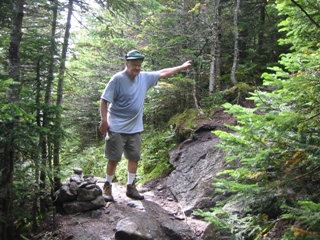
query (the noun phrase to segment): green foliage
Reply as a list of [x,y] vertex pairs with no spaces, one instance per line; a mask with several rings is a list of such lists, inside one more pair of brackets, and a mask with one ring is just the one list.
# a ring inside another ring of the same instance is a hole
[[313,232],[306,231],[302,229],[294,227],[288,229],[285,233],[281,238],[281,240],[290,240],[294,239],[299,240],[317,240],[319,239],[319,235],[317,233]]
[[205,107],[206,108],[216,108],[220,106],[226,102],[226,101],[222,93],[220,92],[216,92],[209,96],[204,96],[201,100],[200,102],[201,106]]
[[[144,1],[100,1],[101,8],[88,12],[89,2],[75,3],[75,9],[80,9],[77,27],[73,29],[68,54],[64,91],[63,109],[54,107],[57,84],[55,79],[51,88],[51,98],[45,103],[44,97],[51,71],[54,77],[58,75],[59,53],[61,49],[61,35],[64,31],[63,5],[58,6],[58,22],[55,41],[57,45],[51,50],[51,27],[53,1],[32,1],[28,3],[23,22],[23,36],[19,52],[21,59],[21,102],[19,106],[6,104],[6,93],[13,81],[8,80],[8,55],[11,19],[12,1],[7,0],[0,2],[0,65],[0,130],[1,143],[9,143],[18,152],[14,179],[17,223],[29,224],[30,201],[38,194],[39,182],[34,175],[43,170],[47,175],[48,183],[54,177],[68,178],[73,167],[82,167],[84,172],[104,177],[106,160],[103,156],[102,138],[98,130],[99,113],[98,102],[103,89],[113,74],[124,68],[123,55],[134,47],[145,53],[144,70],[155,70],[177,65],[188,59],[194,59],[192,68],[164,81],[149,93],[146,101],[145,124],[149,127],[144,136],[139,182],[147,181],[171,170],[167,155],[176,140],[188,138],[193,131],[197,110],[185,110],[195,107],[193,93],[199,98],[201,107],[208,107],[211,111],[227,99],[234,104],[245,98],[251,90],[248,83],[260,83],[260,74],[271,63],[278,59],[278,52],[285,53],[290,45],[293,53],[284,55],[276,68],[270,69],[263,75],[266,87],[277,87],[275,92],[253,92],[251,98],[258,106],[251,111],[226,105],[229,112],[237,115],[241,126],[233,127],[237,136],[218,132],[229,146],[226,150],[230,152],[228,159],[231,167],[234,159],[241,159],[242,167],[235,170],[230,167],[226,173],[231,181],[220,181],[220,190],[236,192],[254,206],[258,201],[271,202],[275,191],[281,192],[295,180],[294,191],[301,191],[313,201],[317,202],[316,186],[312,181],[318,181],[319,147],[319,55],[318,45],[319,33],[316,25],[311,23],[305,13],[293,5],[293,1],[278,1],[278,8],[283,15],[277,17],[275,5],[268,1],[266,8],[267,22],[260,22],[262,3],[244,2],[241,7],[240,36],[239,48],[241,53],[237,75],[241,82],[234,88],[229,88],[233,43],[233,5],[228,1],[221,1],[221,20],[221,75],[222,85],[229,90],[206,97],[208,90],[208,74],[212,58],[211,52],[216,33],[213,23],[215,4],[200,4],[192,2],[142,0]],[[52,161],[52,142],[56,141],[62,147],[60,172],[41,164],[41,147],[39,141],[44,136],[47,141],[45,160]],[[319,7],[316,0],[298,1],[314,21],[319,23]],[[240,226],[248,226],[255,218],[241,219],[236,216],[221,214],[231,220],[237,218],[232,232],[237,233]],[[123,160],[119,165],[116,175],[119,181],[125,181],[127,161]],[[48,126],[43,127],[36,117],[41,112],[48,114]],[[63,116],[62,128],[55,128],[57,112]],[[160,130],[171,118],[171,131]],[[284,19],[280,26],[282,32],[278,33],[276,24],[280,19]],[[263,33],[263,44],[257,44],[257,38]],[[281,47],[276,45],[277,38],[289,34],[280,41]],[[223,218],[224,226],[233,222]],[[69,139],[55,138],[63,134]],[[23,192],[26,188],[31,189],[30,194]],[[195,86],[198,93],[192,92]]]
[[[40,160],[35,157],[31,160],[29,160],[22,163],[20,162],[16,163],[15,168],[15,177],[13,182],[14,188],[14,201],[15,211],[14,211],[16,222],[16,227],[19,231],[27,233],[31,230],[32,224],[31,224],[33,215],[32,217],[31,211],[33,202],[37,197],[41,197],[43,199],[47,199],[48,207],[53,206],[51,205],[50,194],[49,196],[51,186],[47,185],[45,189],[40,190],[38,185],[40,184],[35,180],[34,176],[36,169],[40,169],[36,161]],[[41,168],[50,174],[50,169],[46,169]],[[40,218],[40,213],[36,215]]]
[[149,90],[146,98],[144,111],[145,123],[147,125],[152,125],[156,127],[165,125],[173,116],[183,112],[186,109],[191,108],[194,104],[193,98],[191,94],[194,83],[191,79],[183,77],[182,75],[178,75],[171,78],[166,81],[162,81],[155,87]]
[[105,177],[105,172],[107,160],[104,157],[104,148],[100,145],[88,147],[81,150],[78,148],[77,139],[75,139],[67,144],[68,148],[66,148],[61,156],[61,163],[62,169],[66,169],[61,173],[63,173],[64,179],[68,178],[73,171],[72,169],[76,167],[82,168],[84,174],[91,174],[98,177]]
[[224,98],[226,102],[232,103],[239,104],[246,100],[249,95],[249,93],[253,91],[256,88],[254,87],[253,87],[244,82],[238,82],[236,85],[228,89],[227,89],[220,93]]
[[[143,142],[141,153],[141,162],[140,160],[137,176],[137,183],[143,183],[147,181],[161,176],[170,172],[171,170],[171,166],[168,160],[169,159],[168,152],[174,146],[173,133],[172,131],[163,131],[150,128],[142,134]],[[82,167],[84,174],[92,174],[98,177],[105,177],[107,160],[104,156],[104,140],[95,146],[88,147],[80,151],[76,138],[68,140],[67,146],[64,150],[61,156],[61,178],[65,180],[69,177],[72,172],[72,169],[76,167]],[[127,159],[122,158],[117,167],[115,176],[115,180],[124,183],[127,181]]]
[[197,110],[191,109],[186,109],[183,113],[173,116],[168,123],[168,124],[173,126],[176,138],[180,142],[190,137],[194,130],[195,126],[194,121],[198,118],[198,114]]
[[[69,138],[66,142],[66,146],[63,150],[61,157],[61,179],[65,180],[70,177],[73,171],[73,168],[78,167],[82,168],[84,174],[91,174],[97,177],[105,178],[106,174],[107,159],[104,156],[104,141],[100,141],[92,146],[84,148],[81,148],[78,143],[78,138]],[[118,181],[124,183],[127,181],[127,159],[122,158],[117,167],[115,175],[115,181]]]
[[[39,161],[40,154],[38,146],[38,139],[37,137],[40,132],[39,128],[35,123],[35,118],[33,114],[29,114],[26,110],[15,104],[7,103],[3,100],[0,104],[0,158],[2,162],[6,167],[10,166],[8,155],[9,151],[15,154],[16,157],[13,163],[14,172],[12,188],[13,193],[14,215],[16,226],[19,229],[31,222],[32,213],[31,215],[32,203],[36,195],[39,195],[38,186],[34,176],[35,172],[40,170]],[[8,176],[2,176],[0,173],[0,179],[2,188],[1,191],[1,196],[7,196],[8,185],[4,185]],[[5,89],[8,82],[4,81],[0,83],[0,92]],[[45,192],[41,195],[45,198]]]
[[292,219],[297,220],[299,221],[299,225],[310,232],[316,232],[318,237],[319,237],[320,229],[320,203],[315,203],[311,201],[298,201],[297,203],[294,207],[286,205],[287,204],[282,205],[282,207],[287,213],[283,214],[282,217],[286,219]]
[[232,214],[229,210],[225,210],[220,208],[218,209],[211,209],[211,212],[205,212],[201,210],[197,210],[194,212],[200,215],[206,220],[212,223],[217,228],[226,230],[233,236],[231,239],[241,240],[248,239],[252,239],[257,233],[262,231],[262,228],[256,223],[260,221],[261,225],[267,224],[264,218],[260,216],[255,216],[249,214],[241,218],[238,214]]
[[173,134],[172,130],[168,131],[158,130],[150,128],[149,127],[148,131],[143,134],[143,139],[142,154],[141,152],[142,158],[138,172],[139,182],[145,182],[149,180],[157,178],[167,174],[173,169],[169,162],[169,157],[168,152],[174,147],[175,143],[173,140]]
[[[281,80],[273,75],[277,90],[271,93],[255,91],[250,98],[257,104],[257,108],[247,109],[237,105],[225,104],[226,111],[237,117],[238,126],[230,126],[237,134],[232,134],[220,131],[214,132],[223,140],[222,147],[228,153],[227,160],[230,162],[240,159],[241,167],[224,171],[234,181],[218,180],[216,187],[224,189],[224,192],[232,192],[237,194],[232,198],[245,198],[252,206],[259,207],[259,213],[268,212],[266,201],[261,202],[261,197],[273,199],[273,207],[284,201],[292,201],[291,197],[285,194],[286,189],[290,189],[296,193],[300,193],[298,199],[319,199],[316,192],[317,186],[308,183],[320,178],[319,166],[319,151],[320,135],[318,124],[320,114],[318,107],[319,92],[315,93],[314,89],[319,83],[319,78],[310,76],[295,76]],[[268,75],[267,85],[272,85],[270,75]],[[284,76],[281,70],[277,76]],[[274,200],[275,192],[279,194]]]
[[[281,25],[283,30],[287,31],[286,43],[292,44],[294,52],[287,54],[283,54],[279,62],[284,67],[277,67],[269,68],[270,72],[263,74],[265,88],[270,91],[253,91],[247,99],[255,102],[256,107],[249,109],[238,105],[224,104],[227,112],[234,115],[239,125],[230,127],[235,133],[219,131],[214,131],[222,140],[221,146],[228,154],[226,158],[231,167],[224,171],[214,184],[217,190],[226,193],[233,193],[231,199],[239,201],[249,208],[244,210],[243,214],[237,216],[244,222],[249,221],[257,231],[253,232],[253,237],[261,237],[259,231],[266,222],[259,222],[257,217],[246,219],[247,215],[258,216],[264,214],[268,222],[281,217],[292,219],[307,230],[294,228],[283,237],[287,240],[289,235],[299,239],[315,239],[314,232],[318,238],[319,227],[319,198],[318,191],[320,179],[320,132],[319,125],[320,115],[319,102],[320,96],[319,85],[320,81],[319,66],[319,46],[308,37],[305,31],[294,29],[305,20],[300,10],[289,1],[279,1],[278,7],[284,13],[292,12]],[[228,227],[231,232],[239,233],[244,229],[240,226],[226,224],[233,220],[234,216],[229,214],[220,215],[220,227]],[[215,213],[222,213],[219,206],[211,211]],[[238,160],[241,167],[233,167]],[[320,32],[318,28],[314,35],[320,36]],[[300,37],[301,32],[305,34],[306,38]],[[313,23],[309,22],[305,24],[310,27]],[[314,6],[310,3],[306,8]],[[216,217],[213,221],[218,221]],[[249,237],[248,233],[244,234]]]
[[210,96],[206,96],[201,99],[200,102],[199,102],[202,107],[201,110],[202,110],[204,114],[202,117],[206,118],[213,118],[217,110],[221,109],[221,106],[228,101],[224,98],[224,96],[223,92],[215,92]]

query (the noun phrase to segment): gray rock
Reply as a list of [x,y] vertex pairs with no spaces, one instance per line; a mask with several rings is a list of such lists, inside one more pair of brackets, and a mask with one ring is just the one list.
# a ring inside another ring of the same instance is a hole
[[167,240],[171,239],[180,240],[190,240],[197,239],[192,229],[184,222],[182,222],[171,217],[170,214],[154,202],[146,201],[142,201],[145,211],[137,214],[132,215],[122,219],[117,223],[115,236],[117,240],[123,240],[127,239],[134,240]]
[[84,181],[85,181],[89,184],[97,184],[95,183],[99,180],[93,177],[95,176],[91,175],[85,175],[84,177]]
[[72,214],[80,212],[84,212],[86,211],[98,209],[105,206],[105,202],[102,196],[100,196],[95,199],[89,202],[81,202],[77,201],[69,202],[64,202],[63,204],[63,208],[67,214]]
[[219,229],[212,224],[209,224],[206,228],[203,234],[202,240],[211,240],[215,239],[224,240],[228,240],[233,239],[231,233],[226,230],[222,229]]
[[91,201],[97,198],[101,193],[99,189],[98,188],[88,189],[83,188],[79,188],[78,191],[77,200],[80,201]]
[[94,175],[90,174],[85,174],[84,177],[85,180],[90,178],[94,178]]
[[77,174],[73,173],[70,178],[70,182],[72,182],[81,183],[84,179],[83,178],[83,174]]
[[224,153],[217,146],[221,140],[209,131],[202,130],[196,133],[193,139],[187,140],[178,147],[170,151],[170,162],[175,169],[167,178],[167,185],[168,195],[174,196],[175,199],[183,206],[183,210],[187,215],[192,213],[193,210],[198,208],[203,209],[209,208],[215,204],[213,200],[216,195],[212,185],[215,175],[225,168]]
[[74,168],[73,171],[76,175],[77,174],[81,175],[83,172],[82,168]]
[[57,198],[57,202],[62,202],[75,200],[77,196],[70,191],[69,186],[70,185],[62,185],[61,187],[55,194]]
[[73,182],[72,181],[69,185],[69,190],[73,195],[77,195],[78,193],[78,187],[77,183]]
[[90,215],[92,219],[93,218],[99,218],[102,214],[103,213],[99,210],[93,210]]
[[83,182],[78,183],[78,187],[80,188],[84,188],[89,184],[85,181],[81,181]]
[[85,189],[92,189],[96,187],[96,184],[89,184],[85,186]]
[[115,235],[116,239],[144,240],[162,240],[166,238],[161,230],[161,225],[151,216],[146,213],[142,212],[123,219],[119,221],[116,227],[116,233]]

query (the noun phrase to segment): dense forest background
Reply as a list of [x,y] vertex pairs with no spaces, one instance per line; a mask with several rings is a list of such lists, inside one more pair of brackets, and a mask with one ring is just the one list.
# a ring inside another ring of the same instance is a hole
[[[123,57],[128,50],[137,49],[146,55],[143,70],[155,70],[178,65],[189,59],[193,61],[192,68],[163,81],[155,88],[149,91],[145,106],[145,125],[143,159],[139,172],[139,181],[143,182],[169,172],[168,151],[175,145],[188,138],[193,131],[193,121],[199,118],[210,118],[215,111],[222,107],[236,118],[239,124],[231,127],[236,134],[230,134],[220,131],[215,132],[222,140],[221,146],[228,154],[229,169],[222,173],[220,178],[214,180],[215,191],[223,191],[247,207],[245,214],[234,215],[217,206],[210,212],[198,212],[216,225],[233,233],[236,239],[258,239],[280,219],[286,219],[294,224],[282,239],[318,239],[320,230],[320,157],[320,4],[319,0],[260,0],[244,1],[196,0],[170,1],[154,0],[121,1],[83,0],[1,0],[0,5],[0,180],[0,240],[18,239],[21,234],[27,235],[41,230],[41,221],[55,212],[52,197],[53,193],[71,172],[74,166],[81,166],[85,172],[103,177],[106,161],[103,157],[103,139],[98,130],[99,118],[98,104],[101,92],[112,75],[125,67]],[[121,173],[125,166],[118,168],[117,179],[122,182],[125,177]],[[272,209],[273,216],[266,215],[266,209]]]

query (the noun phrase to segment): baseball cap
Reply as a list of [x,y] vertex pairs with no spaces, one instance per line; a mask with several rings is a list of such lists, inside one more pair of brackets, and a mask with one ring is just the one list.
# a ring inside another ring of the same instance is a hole
[[145,56],[140,53],[140,52],[136,50],[132,50],[130,51],[126,54],[125,58],[127,61],[130,60],[141,60],[143,61],[145,57]]

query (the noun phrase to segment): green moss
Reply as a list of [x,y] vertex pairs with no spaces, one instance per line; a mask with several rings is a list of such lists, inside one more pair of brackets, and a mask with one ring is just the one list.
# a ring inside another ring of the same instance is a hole
[[194,109],[186,109],[182,114],[178,114],[174,116],[170,119],[169,124],[173,126],[176,138],[181,142],[182,141],[188,138],[193,133],[195,126],[195,122],[198,117],[198,113],[199,112]]

